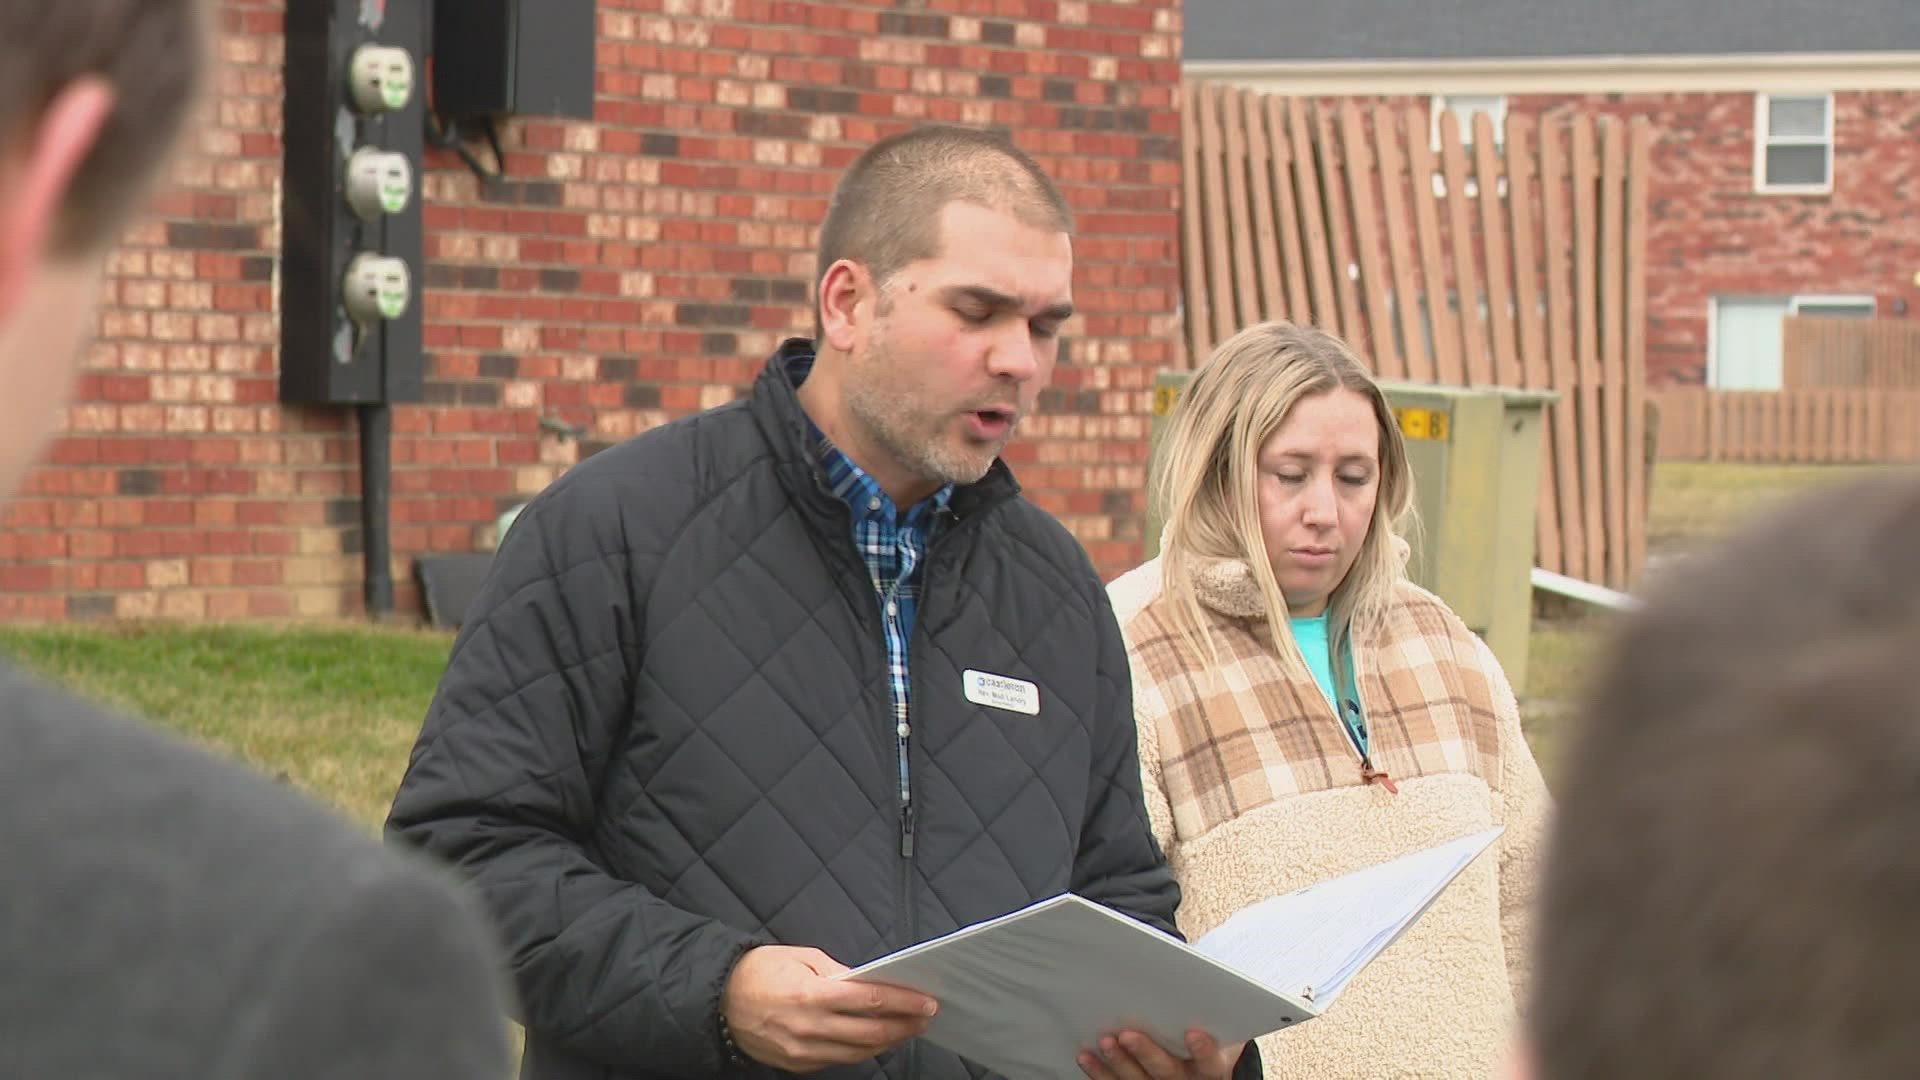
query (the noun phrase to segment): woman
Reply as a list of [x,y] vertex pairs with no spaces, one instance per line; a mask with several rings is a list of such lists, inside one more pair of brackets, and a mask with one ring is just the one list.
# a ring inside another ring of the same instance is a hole
[[1268,1077],[1488,1077],[1509,1042],[1526,939],[1524,925],[1547,794],[1521,730],[1514,694],[1492,653],[1441,601],[1405,578],[1406,543],[1394,531],[1413,501],[1405,448],[1383,393],[1347,344],[1325,333],[1280,322],[1253,326],[1225,342],[1193,376],[1167,434],[1158,486],[1167,521],[1161,556],[1109,586],[1131,661],[1144,784],[1152,826],[1183,886],[1180,928],[1196,938],[1245,905],[1498,824],[1507,830],[1401,938],[1355,979],[1326,1014],[1260,1041]]

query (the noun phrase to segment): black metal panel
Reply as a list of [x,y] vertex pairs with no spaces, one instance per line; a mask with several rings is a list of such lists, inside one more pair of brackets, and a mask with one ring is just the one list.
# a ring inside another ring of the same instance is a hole
[[433,102],[438,115],[449,121],[501,120],[518,114],[592,119],[594,109],[597,29],[594,0],[437,0],[433,32]]
[[516,94],[514,111],[518,114],[592,119],[594,115],[597,32],[594,0],[516,0],[519,9],[514,75]]
[[406,262],[411,270],[409,310],[402,318],[383,323],[381,354],[386,402],[417,402],[423,399],[424,357],[424,263],[423,187],[427,94],[425,60],[429,47],[429,17],[419,0],[405,0],[387,6],[386,24],[382,29],[382,42],[408,49],[418,64],[415,93],[407,107],[387,118],[379,145],[389,151],[404,154],[413,164],[413,192],[406,212],[384,217],[381,251]]
[[[426,21],[417,0],[389,5],[378,0],[289,0],[286,16],[286,54],[283,153],[280,398],[295,404],[342,404],[419,400],[422,380],[422,252],[421,165],[425,111],[419,66],[426,42]],[[347,205],[344,192],[345,164],[360,145],[406,154],[414,169],[413,193],[404,212],[363,222]],[[349,261],[359,252],[383,253],[409,264],[412,298],[402,318],[359,327],[348,317],[343,302],[343,277]],[[365,43],[406,48],[416,59],[416,86],[409,106],[397,112],[365,116],[352,108],[347,70],[354,50]]]

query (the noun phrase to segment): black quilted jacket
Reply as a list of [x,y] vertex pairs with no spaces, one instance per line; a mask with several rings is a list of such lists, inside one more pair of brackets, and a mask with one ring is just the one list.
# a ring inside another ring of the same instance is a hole
[[[543,493],[518,517],[456,645],[391,813],[390,833],[455,863],[476,883],[506,940],[529,1032],[525,1075],[548,1080],[775,1075],[767,1069],[734,1070],[721,1056],[715,1005],[733,961],[753,943],[809,944],[850,965],[1069,889],[1169,931],[1179,893],[1151,838],[1141,804],[1126,657],[1101,583],[1070,533],[1023,498],[1004,464],[955,495],[932,540],[911,649],[911,821],[901,815],[895,738],[877,599],[851,541],[847,510],[821,481],[786,366],[792,341],[771,361],[748,399],[652,431],[589,459]],[[815,1076],[947,1079],[985,1074],[947,1052],[919,1041],[876,1062]],[[1039,715],[971,704],[961,678],[970,669],[1037,683]]]

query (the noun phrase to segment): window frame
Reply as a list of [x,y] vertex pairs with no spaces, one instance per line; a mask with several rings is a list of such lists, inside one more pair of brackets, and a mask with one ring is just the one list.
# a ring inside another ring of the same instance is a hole
[[[1828,194],[1833,191],[1835,136],[1835,103],[1833,94],[1789,92],[1776,93],[1761,91],[1755,93],[1754,154],[1754,189],[1756,193],[1797,195]],[[1825,151],[1824,180],[1817,184],[1769,183],[1767,173],[1767,151],[1774,145],[1793,146],[1822,145]],[[1825,108],[1823,136],[1771,136],[1770,131],[1770,117],[1772,102],[1775,97],[1783,99],[1823,100]]]

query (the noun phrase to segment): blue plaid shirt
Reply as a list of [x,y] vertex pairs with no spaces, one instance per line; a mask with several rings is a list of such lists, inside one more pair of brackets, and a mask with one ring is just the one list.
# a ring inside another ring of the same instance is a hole
[[[829,441],[809,419],[809,430],[831,492],[847,504],[851,513],[853,543],[868,570],[882,619],[898,746],[903,855],[911,855],[911,791],[908,758],[910,680],[909,651],[926,551],[935,518],[951,499],[954,487],[949,483],[902,514],[876,481]],[[812,366],[812,356],[794,358],[788,370],[795,385],[801,384]]]

